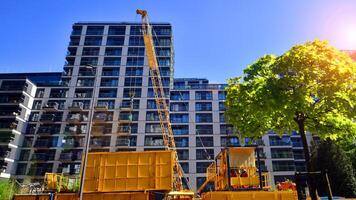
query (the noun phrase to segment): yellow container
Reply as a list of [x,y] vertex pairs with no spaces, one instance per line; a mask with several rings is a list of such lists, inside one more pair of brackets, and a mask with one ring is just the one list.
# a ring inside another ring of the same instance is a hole
[[149,200],[150,198],[150,193],[148,192],[124,192],[120,193],[85,193],[83,197],[83,200]]
[[144,151],[142,152],[111,152],[109,153],[105,152],[89,153],[84,186],[84,192],[107,192],[130,191],[161,190],[166,190],[168,191],[172,189],[173,175],[173,163],[175,154],[171,151]]
[[79,196],[78,193],[56,193],[55,198],[55,200],[78,200]]
[[36,195],[37,194],[18,194],[20,195],[15,195],[14,198],[14,200],[49,200],[50,198],[51,197],[47,194],[42,194],[44,195],[40,194]]

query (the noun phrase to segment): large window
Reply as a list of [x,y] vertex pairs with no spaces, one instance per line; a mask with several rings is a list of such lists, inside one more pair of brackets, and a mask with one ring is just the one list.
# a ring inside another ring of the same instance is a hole
[[213,134],[213,126],[211,125],[196,125],[196,134],[199,135],[209,135]]
[[117,89],[100,89],[99,93],[99,97],[104,98],[115,98],[117,95]]
[[176,135],[188,135],[189,133],[189,126],[187,125],[172,125],[173,134]]
[[78,36],[71,36],[70,39],[69,45],[72,46],[78,46],[80,42],[80,37]]
[[189,103],[187,102],[173,102],[175,103],[171,103],[170,106],[170,110],[176,112],[189,111]]
[[142,78],[132,77],[127,77],[129,78],[125,78],[124,86],[141,86],[142,84]]
[[288,136],[281,136],[283,137],[275,136],[269,136],[270,146],[287,146],[291,145],[290,137]]
[[120,47],[107,47],[105,50],[105,55],[108,56],[121,56],[122,52],[122,48]]
[[220,133],[223,134],[229,135],[233,134],[234,130],[232,125],[220,125]]
[[103,78],[102,77],[100,86],[107,87],[116,87],[118,84],[118,79],[114,78]]
[[116,68],[103,67],[102,72],[102,76],[119,76],[119,73],[120,69],[115,67]]
[[81,60],[80,65],[84,65],[82,66],[89,65],[97,65],[98,63],[98,58],[96,57],[82,57]]
[[128,76],[142,76],[143,74],[143,67],[126,67],[126,70],[125,75]]
[[86,35],[103,35],[104,27],[102,26],[88,26],[87,28]]
[[145,127],[145,132],[148,133],[161,133],[162,131],[161,132],[161,127],[159,123],[147,123]]
[[224,91],[219,91],[218,94],[218,99],[221,100],[225,100],[226,98],[226,92]]
[[211,165],[212,162],[197,162],[196,165],[196,173],[206,173],[206,169],[207,169],[209,165]]
[[82,53],[83,56],[95,56],[99,55],[99,48],[97,47],[84,47]]
[[152,32],[154,33],[152,34],[159,35],[171,35],[171,27],[169,26],[153,26]]
[[126,65],[129,66],[140,66],[144,65],[144,57],[129,57],[128,56]]
[[116,66],[121,64],[121,57],[105,57],[104,60],[104,64],[102,64],[106,66],[110,65],[113,66],[117,65]]
[[171,44],[171,38],[169,37],[157,37],[159,38],[154,38],[154,45],[157,46],[170,46]]
[[102,37],[94,36],[86,36],[85,39],[84,45],[91,46],[100,46],[102,41]]
[[195,95],[195,99],[198,100],[212,100],[212,92],[210,91],[196,91]]
[[155,111],[147,111],[146,114],[146,120],[149,121],[159,121],[159,116],[157,112]]
[[110,26],[108,31],[108,35],[125,35],[126,27],[124,26]]
[[141,97],[141,88],[124,88],[123,97],[126,98],[130,98],[132,97],[136,98]]
[[177,153],[179,160],[189,160],[189,150],[187,150],[183,149],[185,150],[179,149],[178,148]]
[[130,47],[129,46],[127,55],[130,56],[144,56],[145,54],[145,48],[141,47]]
[[144,46],[144,41],[142,36],[131,36],[129,40],[129,46]]
[[272,161],[273,171],[295,171],[295,166],[294,161]]
[[210,113],[197,113],[196,116],[196,123],[211,123],[212,121],[212,114]]
[[171,60],[168,56],[168,58],[159,58],[161,57],[157,58],[158,64],[160,66],[164,66],[162,67],[166,66],[170,66],[171,62]]
[[177,147],[188,147],[189,145],[189,138],[187,137],[175,137],[175,142]]
[[291,148],[283,149],[285,148],[271,148],[271,157],[274,158],[293,158],[293,153]]
[[130,31],[130,35],[142,35],[142,27],[140,26],[131,26]]
[[214,158],[214,150],[212,149],[196,149],[196,159],[199,160],[213,160]]
[[170,95],[170,99],[173,100],[189,100],[189,91],[172,91]]
[[171,114],[170,117],[171,123],[188,123],[189,121],[189,115],[187,114]]
[[82,26],[73,26],[73,27],[71,35],[81,35],[82,30]]
[[197,137],[196,140],[196,146],[199,147],[212,147],[214,146],[213,137]]
[[195,105],[196,112],[197,111],[212,111],[212,103],[210,102],[197,102]]
[[239,139],[236,137],[221,137],[221,146],[224,147],[229,147],[240,146]]
[[155,49],[156,51],[156,55],[159,56],[167,56],[165,57],[171,56],[171,49],[169,48],[157,48]]
[[124,37],[118,36],[108,36],[107,40],[107,44],[105,45],[110,46],[120,46],[124,45]]

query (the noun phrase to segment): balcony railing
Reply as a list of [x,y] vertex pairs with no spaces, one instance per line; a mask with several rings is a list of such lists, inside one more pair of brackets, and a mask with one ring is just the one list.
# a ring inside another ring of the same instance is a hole
[[67,108],[71,111],[82,111],[84,107],[84,104],[81,102],[74,102]]
[[57,111],[59,108],[59,104],[56,102],[50,102],[46,104],[41,108],[45,111]]

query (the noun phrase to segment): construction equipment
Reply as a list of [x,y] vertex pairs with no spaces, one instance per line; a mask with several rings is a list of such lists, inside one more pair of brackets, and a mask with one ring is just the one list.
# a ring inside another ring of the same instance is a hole
[[248,200],[259,199],[271,200],[278,199],[288,199],[293,200],[297,199],[297,195],[295,191],[270,191],[270,181],[268,172],[262,172],[258,155],[257,158],[257,162],[258,166],[256,167],[255,153],[258,147],[231,147],[222,150],[216,157],[214,162],[207,169],[206,176],[206,180],[197,192],[201,193],[208,183],[214,183],[215,191],[211,191],[202,193],[202,199],[206,200],[215,199],[250,199]]
[[[177,155],[176,147],[169,117],[169,111],[165,97],[159,69],[157,61],[156,54],[153,41],[152,33],[152,29],[149,23],[147,10],[138,10],[137,9],[136,13],[141,15],[142,19],[142,28],[143,36],[150,74],[151,79],[154,93],[157,110],[159,117],[163,140],[165,147],[169,150],[173,150]],[[173,191],[179,191],[183,189],[182,179],[183,171],[178,161],[178,157],[176,154],[174,165],[174,169]]]

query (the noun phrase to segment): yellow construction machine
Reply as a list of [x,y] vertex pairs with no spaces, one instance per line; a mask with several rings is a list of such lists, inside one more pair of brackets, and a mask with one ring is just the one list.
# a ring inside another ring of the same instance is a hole
[[[215,160],[207,169],[206,174],[206,180],[196,193],[201,193],[202,200],[207,200],[220,199],[218,200],[238,199],[255,200],[259,199],[268,200],[298,200],[296,191],[271,191],[269,175],[267,172],[262,172],[258,155],[258,151],[256,155],[256,147],[231,147],[223,149],[216,157]],[[208,183],[213,183],[215,189],[212,191],[202,192]],[[256,164],[256,156],[257,155],[257,167]]]

